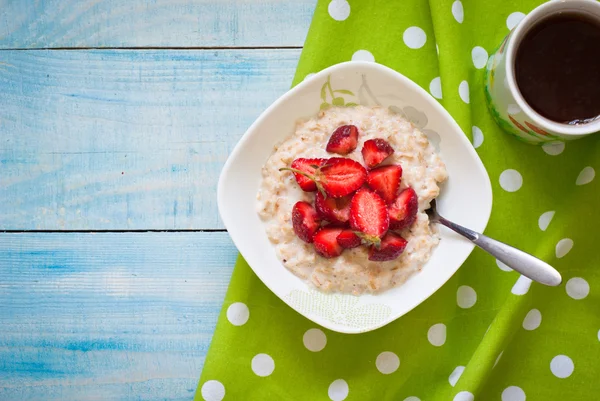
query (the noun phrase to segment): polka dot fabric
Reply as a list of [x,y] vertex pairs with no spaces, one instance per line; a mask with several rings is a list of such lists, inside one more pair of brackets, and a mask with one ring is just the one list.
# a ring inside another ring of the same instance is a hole
[[402,318],[376,331],[357,335],[341,335],[316,326],[289,308],[264,286],[241,258],[237,263],[196,394],[196,400],[360,400],[454,401],[594,400],[600,392],[597,370],[600,354],[600,255],[595,234],[600,222],[599,208],[600,182],[595,174],[600,168],[600,135],[563,144],[559,142],[538,147],[521,143],[499,129],[486,109],[483,88],[486,58],[495,52],[504,37],[540,2],[532,0],[407,0],[401,1],[319,0],[296,74],[294,84],[330,65],[349,60],[365,60],[386,65],[409,77],[435,97],[455,118],[484,162],[492,182],[494,203],[486,234],[518,246],[552,264],[563,274],[564,283],[552,289],[532,282],[477,248],[453,277],[429,299]]

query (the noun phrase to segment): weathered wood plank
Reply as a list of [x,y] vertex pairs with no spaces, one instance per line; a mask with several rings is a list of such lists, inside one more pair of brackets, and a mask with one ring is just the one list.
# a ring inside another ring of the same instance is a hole
[[173,229],[205,229],[222,228],[216,205],[216,184],[220,170],[235,143],[257,116],[271,103],[289,88],[299,55],[299,49],[277,50],[163,50],[9,51],[0,51],[0,199],[0,230]]
[[0,48],[100,47],[191,47],[242,46],[246,47],[267,46],[302,46],[316,4],[316,0],[155,0],[62,0],[22,1],[0,0]]
[[30,234],[0,234],[0,400],[126,400],[190,400],[193,396],[204,359],[218,316],[237,252],[226,233],[126,233],[82,234],[70,233]]

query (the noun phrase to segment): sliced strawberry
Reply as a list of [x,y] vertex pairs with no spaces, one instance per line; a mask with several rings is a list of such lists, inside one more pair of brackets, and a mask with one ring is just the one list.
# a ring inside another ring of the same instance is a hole
[[382,162],[388,157],[394,153],[394,151],[390,144],[384,139],[376,138],[377,139],[372,139],[365,142],[361,152],[366,165],[369,168],[373,168],[377,166]]
[[343,248],[348,249],[357,247],[361,245],[361,241],[360,237],[355,234],[352,230],[348,229],[344,229],[337,237],[337,241]]
[[326,152],[336,153],[341,155],[345,155],[355,150],[357,146],[358,142],[358,128],[353,125],[345,125],[337,128],[333,133],[330,138],[326,147]]
[[350,212],[350,207],[351,197],[348,196],[340,198],[326,197],[318,191],[315,198],[315,205],[318,215],[325,220],[335,224],[343,224],[349,222]]
[[337,237],[343,230],[342,228],[328,227],[324,227],[317,232],[314,236],[313,240],[315,249],[318,254],[326,258],[330,258],[339,256],[343,250],[342,246],[337,242]]
[[353,229],[362,233],[361,238],[373,244],[378,244],[389,228],[389,218],[386,204],[384,200],[375,192],[366,188],[361,188],[354,196],[351,203],[350,218],[350,224]]
[[400,165],[391,165],[377,168],[369,171],[367,178],[368,185],[374,190],[385,200],[387,204],[391,204],[396,199],[402,175],[402,169]]
[[[328,159],[316,158],[298,158],[292,162],[291,166],[292,168],[303,172],[310,175],[314,175],[317,168],[322,166],[326,161]],[[313,192],[317,190],[317,186],[315,182],[309,178],[301,174],[294,172],[295,178],[298,184],[304,191],[309,192]]]
[[416,192],[410,187],[403,190],[389,208],[390,226],[393,229],[402,229],[410,226],[415,222],[418,209],[418,200]]
[[294,206],[292,210],[292,222],[294,231],[299,238],[308,243],[312,243],[314,234],[316,233],[320,225],[320,220],[315,209],[314,209],[312,205],[304,201],[299,201]]
[[339,158],[330,158],[321,169],[321,172],[323,177],[321,181],[323,188],[327,195],[336,198],[343,197],[351,194],[358,190],[366,181],[367,172],[361,164],[351,159],[345,158]]
[[372,261],[387,261],[396,259],[405,249],[407,245],[407,241],[399,235],[392,232],[388,232],[381,241],[381,246],[378,248],[374,245],[370,247],[368,259]]

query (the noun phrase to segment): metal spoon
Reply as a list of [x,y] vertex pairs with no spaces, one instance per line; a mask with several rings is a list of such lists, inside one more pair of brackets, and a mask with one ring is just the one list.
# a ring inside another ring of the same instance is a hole
[[558,286],[562,280],[560,273],[547,263],[531,255],[513,247],[498,241],[449,221],[438,214],[436,207],[436,199],[431,201],[430,208],[426,210],[431,222],[441,224],[447,227],[468,239],[476,245],[490,254],[514,270],[531,279],[540,283],[551,286]]

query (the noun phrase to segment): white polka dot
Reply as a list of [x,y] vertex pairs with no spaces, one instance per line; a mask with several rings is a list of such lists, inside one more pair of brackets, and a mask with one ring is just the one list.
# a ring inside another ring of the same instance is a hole
[[225,389],[222,383],[216,380],[211,380],[206,382],[205,382],[201,388],[201,395],[205,401],[220,401],[224,399],[225,393]]
[[403,40],[407,47],[414,49],[418,49],[424,46],[427,38],[424,30],[415,26],[413,26],[406,29],[403,34]]
[[348,385],[346,381],[342,379],[337,379],[329,385],[328,394],[329,398],[333,401],[342,401],[347,398],[349,393],[349,389]]
[[306,75],[304,79],[305,81],[310,79],[311,78],[316,74],[314,73],[310,73]]
[[373,62],[376,60],[375,59],[372,53],[367,50],[362,49],[355,52],[352,57],[352,61],[362,61]]
[[555,211],[549,211],[544,213],[539,217],[538,221],[538,225],[540,229],[540,230],[545,231],[548,227],[552,220],[555,214]]
[[576,181],[576,185],[584,185],[589,183],[594,179],[595,175],[595,171],[592,167],[588,166],[583,169],[578,176]]
[[525,14],[521,12],[516,12],[512,13],[508,16],[506,21],[506,25],[509,30],[511,30],[518,25],[518,24],[525,16]]
[[400,359],[396,354],[392,352],[387,351],[379,354],[376,360],[376,366],[379,371],[384,374],[390,374],[396,371],[400,364]]
[[462,23],[464,19],[464,10],[462,2],[460,0],[456,0],[452,5],[451,11],[455,19],[458,23]]
[[565,147],[565,143],[563,142],[550,142],[552,143],[547,143],[541,146],[543,150],[546,154],[554,156],[560,154],[564,151]]
[[483,47],[477,46],[473,48],[471,53],[472,57],[473,64],[477,69],[481,69],[485,67],[487,63],[489,57],[487,52]]
[[499,179],[500,185],[505,191],[510,192],[514,192],[518,191],[521,187],[523,183],[523,179],[520,173],[513,169],[507,169],[501,173]]
[[457,366],[453,371],[449,377],[449,382],[452,387],[454,387],[465,369],[465,366]]
[[441,81],[440,77],[435,77],[430,83],[429,88],[430,92],[435,98],[440,99],[442,98],[442,94]]
[[339,21],[343,21],[347,19],[350,14],[350,7],[349,3],[345,0],[333,0],[329,3],[328,10],[329,14],[334,20]]
[[406,398],[405,397],[404,401],[421,401],[418,397],[414,396],[410,396]]
[[566,284],[566,291],[569,296],[575,300],[579,300],[585,298],[589,294],[590,288],[588,282],[584,279],[580,277],[574,277],[569,280]]
[[565,238],[560,240],[557,244],[555,249],[555,253],[557,258],[561,258],[567,255],[570,251],[574,245],[574,243],[572,239],[568,238]]
[[499,268],[504,271],[509,272],[514,270],[510,268],[510,267],[505,264],[497,259],[496,258],[496,263]]
[[464,102],[468,104],[470,100],[469,86],[468,81],[464,80],[460,83],[459,88],[459,95],[461,99]]
[[521,113],[522,110],[521,109],[517,104],[509,104],[507,107],[507,113],[511,115],[515,115]]
[[498,356],[493,366],[493,368],[497,365],[503,354],[503,350]]
[[457,291],[457,302],[458,306],[464,309],[470,308],[475,304],[477,299],[477,295],[475,291],[472,287],[468,286],[460,286]]
[[467,391],[461,391],[454,397],[453,401],[474,401],[474,395],[471,393]]
[[252,359],[251,364],[252,369],[255,374],[261,377],[265,377],[270,375],[274,371],[275,365],[274,360],[267,354],[258,354]]
[[600,329],[598,332],[598,339],[600,342]]
[[564,355],[557,355],[551,360],[550,367],[551,370],[554,375],[559,378],[567,378],[573,373],[574,369],[574,364],[572,360],[568,356]]
[[520,387],[514,386],[510,386],[505,389],[502,393],[501,397],[502,401],[524,401],[526,400],[526,396],[524,392]]
[[474,148],[476,148],[480,147],[484,140],[484,138],[483,133],[479,127],[473,125],[472,130],[473,144]]
[[446,327],[443,323],[439,323],[430,327],[427,334],[428,340],[432,345],[437,346],[441,346],[445,343],[446,339]]
[[518,279],[514,286],[512,287],[511,292],[515,295],[524,295],[528,292],[532,282],[532,280],[526,277],[521,275]]
[[306,331],[303,336],[303,343],[306,348],[310,351],[315,352],[321,351],[325,347],[327,342],[327,338],[324,332],[317,328],[313,328]]
[[524,329],[530,331],[537,329],[540,325],[542,320],[542,317],[541,312],[537,309],[531,309],[527,314],[524,319],[523,324],[522,324]]
[[249,317],[249,309],[243,302],[237,302],[230,305],[227,310],[227,318],[232,325],[239,326],[244,325],[248,321]]

